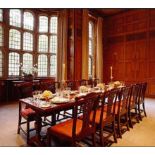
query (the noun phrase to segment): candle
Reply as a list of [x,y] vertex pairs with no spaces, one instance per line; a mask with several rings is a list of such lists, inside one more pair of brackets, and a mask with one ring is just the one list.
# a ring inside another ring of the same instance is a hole
[[93,64],[93,78],[95,78],[95,66]]
[[110,78],[112,79],[113,78],[112,73],[113,75],[112,70],[112,65],[110,68]]
[[63,68],[62,75],[62,81],[66,80],[65,79],[65,64],[63,64]]

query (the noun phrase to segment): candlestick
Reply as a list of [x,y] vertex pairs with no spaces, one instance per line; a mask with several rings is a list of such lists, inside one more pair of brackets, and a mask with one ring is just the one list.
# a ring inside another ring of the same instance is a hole
[[93,80],[95,77],[95,66],[93,64],[93,71],[92,76],[93,74]]
[[110,78],[112,82],[113,76],[113,72],[112,71],[113,69],[111,65],[110,68]]
[[63,68],[62,75],[62,81],[66,80],[65,79],[65,64],[63,64]]

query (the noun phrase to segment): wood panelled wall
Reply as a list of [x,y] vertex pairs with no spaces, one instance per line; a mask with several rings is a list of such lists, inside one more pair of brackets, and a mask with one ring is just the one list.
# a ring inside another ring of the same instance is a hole
[[67,57],[68,61],[67,68],[67,79],[70,80],[80,80],[82,77],[82,18],[83,10],[81,9],[69,9],[68,12],[69,16],[68,23],[69,26],[68,31],[68,46]]
[[113,66],[113,72],[114,80],[119,80],[126,81],[129,83],[144,81],[147,81],[148,83],[147,95],[151,97],[155,97],[155,40],[155,9],[136,9],[134,10],[129,10],[129,11],[112,16],[105,19],[104,24],[106,25],[104,31],[104,54],[104,81],[106,82],[110,81],[110,66]]

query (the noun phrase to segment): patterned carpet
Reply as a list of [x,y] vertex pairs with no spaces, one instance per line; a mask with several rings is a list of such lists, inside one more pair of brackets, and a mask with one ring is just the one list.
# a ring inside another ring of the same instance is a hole
[[[135,124],[133,129],[131,129],[123,134],[122,139],[118,138],[118,143],[114,143],[110,146],[116,147],[114,146],[155,146],[155,133],[154,135],[155,129],[155,99],[153,99],[147,98],[145,102],[146,106],[147,116],[146,118],[143,118],[143,121]],[[0,146],[27,146],[25,141],[25,137],[23,134],[19,135],[15,132],[17,132],[18,112],[18,103],[10,103],[6,104],[1,104],[0,109],[0,120],[1,124],[0,131]],[[83,143],[78,144],[84,146],[90,146],[84,143]]]

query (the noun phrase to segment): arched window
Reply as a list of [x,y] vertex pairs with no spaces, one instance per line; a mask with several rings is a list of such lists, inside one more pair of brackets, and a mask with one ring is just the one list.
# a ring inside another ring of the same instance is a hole
[[19,76],[19,64],[20,66],[19,54],[15,52],[10,52],[9,55],[9,76]]
[[2,66],[3,62],[3,57],[1,49],[0,52],[0,77],[2,77],[3,73],[3,64]]
[[50,75],[52,76],[56,76],[57,64],[56,55],[52,55],[50,61]]
[[4,10],[0,9],[0,21],[3,21],[3,11]]
[[18,9],[10,9],[10,25],[18,27],[21,27],[21,11]]
[[42,54],[38,56],[38,76],[47,76],[47,56]]
[[0,46],[3,46],[3,29],[1,25],[0,26]]
[[12,29],[10,29],[9,34],[9,48],[14,49],[20,49],[21,47],[21,34],[18,30]]
[[29,30],[33,30],[34,26],[34,18],[32,13],[28,12],[24,12],[24,19],[23,24],[24,28]]
[[32,54],[26,53],[24,54],[23,55],[23,69],[32,68],[33,66],[33,59]]
[[93,62],[94,54],[93,55],[94,50],[94,25],[92,21],[89,21],[89,26],[88,27],[89,31],[87,32],[89,32],[88,37],[89,41],[88,39],[88,51],[89,49],[88,53],[89,51],[88,65],[88,71],[89,77],[93,77],[95,75],[91,75],[93,74],[93,66],[92,68],[93,64],[94,60]]
[[32,51],[33,49],[33,35],[31,33],[25,32],[24,31],[23,38],[23,50],[25,50]]
[[48,52],[48,37],[45,35],[39,35],[39,52]]
[[39,16],[39,32],[48,32],[48,17],[44,16]]

